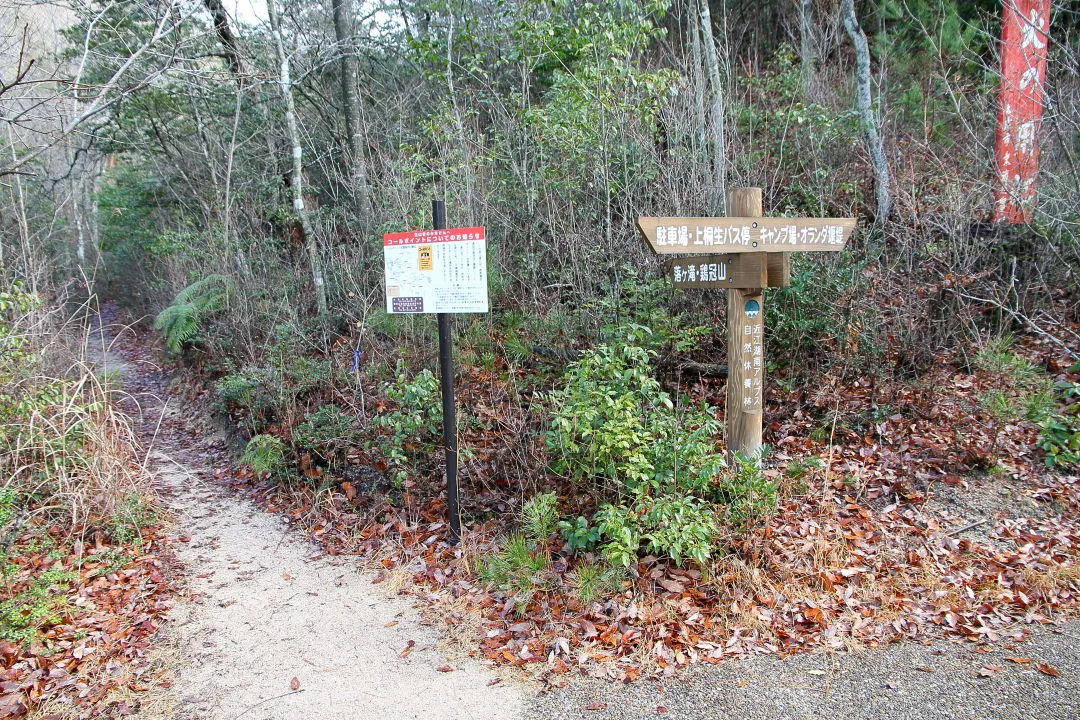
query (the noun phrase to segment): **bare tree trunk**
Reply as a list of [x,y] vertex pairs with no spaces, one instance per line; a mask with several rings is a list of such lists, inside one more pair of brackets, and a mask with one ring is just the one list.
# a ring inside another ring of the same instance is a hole
[[[26,209],[25,196],[21,176],[16,174],[14,180],[15,195],[17,199],[17,214],[19,237],[19,249],[29,249],[29,227]],[[13,161],[17,158],[15,139],[10,122],[7,127],[8,140]],[[0,280],[7,280],[4,254],[2,241],[0,241]],[[34,279],[34,275],[27,272],[28,277]],[[31,291],[36,291],[36,287],[32,287]]]
[[804,96],[809,100],[811,92],[811,86],[816,55],[812,33],[812,0],[798,0],[799,6],[800,62]]
[[363,129],[358,91],[358,69],[352,0],[333,0],[333,14],[336,40],[340,54],[341,93],[345,111],[346,131],[348,137],[350,184],[356,203],[360,210],[362,226],[366,225],[369,209]]
[[316,240],[305,208],[303,196],[302,148],[296,117],[295,103],[293,98],[289,59],[285,51],[280,22],[274,0],[267,0],[268,17],[279,67],[279,84],[286,108],[286,124],[291,147],[292,164],[290,182],[294,212],[301,229],[308,254],[316,297],[317,313],[326,314],[328,307],[324,274]]
[[222,45],[227,64],[238,85],[242,85],[244,78],[244,68],[238,41],[232,30],[228,20],[228,15],[221,0],[203,0],[205,6],[211,14],[216,32]]
[[691,22],[688,27],[692,37],[693,85],[695,121],[695,164],[700,163],[703,167],[707,165],[708,159],[706,135],[707,131],[705,105],[704,101],[706,90],[706,85],[702,67],[701,33],[697,22]]
[[233,121],[227,153],[224,193],[224,205],[222,217],[224,240],[229,247],[235,247],[237,264],[242,276],[246,280],[251,280],[252,275],[244,252],[239,242],[233,242],[233,228],[231,220],[232,195],[232,178],[239,122],[241,114],[243,94],[244,89],[242,84],[238,84],[236,95]]
[[854,5],[854,0],[841,0],[841,12],[845,28],[854,45],[856,53],[856,98],[865,140],[867,145],[874,177],[877,217],[877,221],[884,221],[891,212],[890,173],[872,105],[871,86],[870,55],[866,36],[859,24]]
[[715,216],[724,216],[726,212],[726,150],[724,93],[719,66],[719,60],[712,28],[712,23],[708,0],[701,0],[700,21],[704,53],[711,89],[710,117],[712,126],[713,144],[713,182],[710,212]]

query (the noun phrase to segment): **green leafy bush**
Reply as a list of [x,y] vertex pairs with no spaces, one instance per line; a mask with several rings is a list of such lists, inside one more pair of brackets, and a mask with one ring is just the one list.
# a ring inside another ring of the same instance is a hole
[[269,354],[270,363],[266,365],[248,365],[220,379],[215,388],[218,401],[224,410],[235,415],[246,416],[246,423],[251,433],[258,433],[275,420],[294,422],[304,415],[307,407],[318,406],[325,401],[334,380],[334,374],[329,360],[279,352]]
[[637,493],[632,504],[604,505],[598,513],[596,519],[600,529],[607,542],[601,548],[604,555],[613,565],[627,567],[635,563],[642,548],[648,553],[670,556],[679,566],[688,558],[704,564],[710,556],[717,528],[715,515],[709,503],[688,495],[667,494],[655,497]]
[[652,354],[640,346],[628,344],[620,346],[599,346],[568,367],[563,388],[551,394],[553,417],[546,439],[554,470],[582,483],[599,482],[608,495],[617,498],[627,493],[679,490],[707,497],[715,491],[719,473],[727,466],[722,454],[716,451],[715,442],[721,427],[707,406],[689,406],[677,411],[671,398],[652,375],[649,360]]
[[356,418],[336,405],[331,404],[309,413],[293,433],[293,443],[299,449],[308,449],[317,452],[326,460],[331,460],[341,451],[357,441],[359,435]]
[[590,550],[595,547],[601,538],[600,529],[590,524],[588,519],[579,515],[574,521],[560,520],[558,527],[567,547],[571,552],[578,552]]
[[717,494],[726,511],[728,521],[739,526],[765,516],[775,510],[777,501],[777,486],[775,482],[764,475],[762,471],[763,459],[769,448],[764,447],[756,458],[747,458],[738,453],[733,454],[734,466],[722,477]]
[[801,372],[808,372],[832,350],[846,357],[848,362],[860,369],[871,369],[875,359],[880,356],[883,344],[876,334],[877,323],[871,317],[872,309],[853,300],[867,293],[866,280],[862,272],[868,261],[843,252],[835,259],[811,258],[796,254],[792,261],[791,285],[771,289],[765,308],[769,338],[771,362]]
[[[552,394],[553,418],[546,438],[554,469],[585,485],[595,483],[612,502],[602,505],[596,517],[598,539],[603,539],[602,552],[614,565],[629,566],[641,551],[671,556],[679,564],[689,558],[703,563],[709,556],[717,529],[712,502],[719,499],[736,507],[747,501],[738,494],[748,486],[733,479],[725,480],[726,463],[715,447],[720,425],[706,406],[693,406],[677,411],[670,396],[663,391],[649,369],[650,351],[630,343],[619,346],[599,346],[568,367],[565,386]],[[584,549],[593,541],[593,531],[582,517],[581,523],[562,525],[567,542]]]
[[[0,602],[0,639],[10,642],[28,645],[35,640],[42,629],[60,622],[69,605],[67,597],[72,584],[78,580],[77,573],[53,567],[45,570],[31,580],[27,585],[16,592],[5,592],[11,596]],[[3,568],[2,574],[5,583],[10,583],[18,573],[18,567],[5,557],[0,556]]]
[[267,434],[260,434],[254,436],[247,444],[239,462],[247,465],[258,475],[266,473],[271,473],[281,468],[284,464],[287,449],[283,441],[278,437]]
[[410,380],[405,364],[400,360],[396,365],[395,380],[384,386],[384,394],[393,405],[386,411],[375,416],[373,424],[387,432],[380,445],[390,464],[395,467],[393,479],[401,483],[415,468],[416,460],[422,455],[429,454],[434,450],[441,423],[441,407],[439,381],[430,370],[424,369]]
[[172,304],[161,311],[154,320],[154,328],[162,332],[167,348],[173,352],[179,352],[197,337],[206,319],[214,314],[227,309],[230,295],[233,291],[231,280],[224,275],[212,274],[190,285],[177,294]]
[[1045,463],[1048,467],[1069,465],[1073,466],[1080,465],[1080,382],[1064,382],[1055,386],[1064,409],[1049,411],[1039,422],[1040,430],[1038,444],[1046,454]]

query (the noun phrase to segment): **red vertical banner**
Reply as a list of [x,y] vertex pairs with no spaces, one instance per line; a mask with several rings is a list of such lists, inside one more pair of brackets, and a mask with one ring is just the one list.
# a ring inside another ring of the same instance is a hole
[[1030,223],[1035,196],[1038,167],[1038,134],[1042,113],[1050,15],[1050,0],[1004,0],[1001,51],[1001,73],[996,144],[997,176],[995,186],[993,221],[1020,224]]

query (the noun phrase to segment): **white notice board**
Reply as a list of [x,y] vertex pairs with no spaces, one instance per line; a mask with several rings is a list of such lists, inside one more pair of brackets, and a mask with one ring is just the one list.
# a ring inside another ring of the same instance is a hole
[[384,250],[386,307],[387,313],[487,313],[488,309],[485,227],[471,227],[440,230],[425,230],[384,235]]

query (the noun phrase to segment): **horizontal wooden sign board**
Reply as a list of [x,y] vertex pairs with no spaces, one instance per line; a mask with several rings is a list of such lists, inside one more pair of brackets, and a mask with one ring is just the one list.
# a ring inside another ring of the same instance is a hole
[[642,217],[637,219],[639,228],[654,251],[659,254],[752,253],[761,252],[772,253],[810,251],[841,251],[856,226],[855,218],[786,218],[712,217],[706,218]]
[[715,288],[744,289],[785,286],[790,284],[790,274],[785,272],[787,266],[784,255],[760,253],[704,255],[669,259],[666,263],[668,277],[676,288]]

